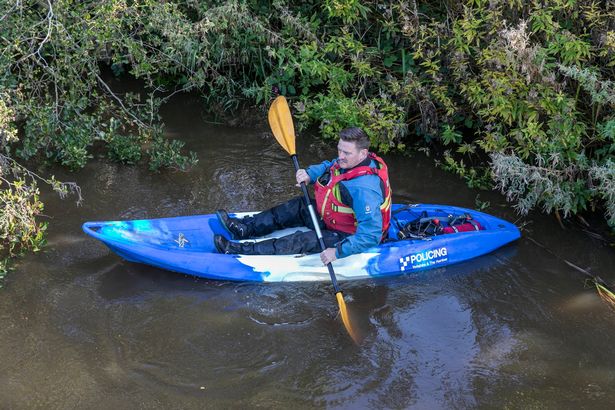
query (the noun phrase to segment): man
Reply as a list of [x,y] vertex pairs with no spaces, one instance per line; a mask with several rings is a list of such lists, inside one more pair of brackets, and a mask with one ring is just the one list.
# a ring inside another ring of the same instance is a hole
[[[368,136],[359,128],[348,128],[341,131],[338,146],[338,159],[326,162],[296,171],[296,182],[314,183],[315,197],[312,204],[319,214],[319,223],[326,248],[320,255],[322,262],[327,264],[339,258],[362,252],[378,244],[387,236],[390,223],[391,192],[387,167],[383,160],[368,151],[370,143]],[[308,209],[302,196],[265,211],[242,219],[229,217],[226,211],[220,209],[217,214],[221,224],[230,232],[232,239],[245,239],[263,236],[280,229],[305,226],[313,230],[306,232],[299,231],[283,237],[256,242],[231,242],[221,235],[215,235],[214,242],[219,253],[248,254],[287,254],[316,253],[321,250]]]

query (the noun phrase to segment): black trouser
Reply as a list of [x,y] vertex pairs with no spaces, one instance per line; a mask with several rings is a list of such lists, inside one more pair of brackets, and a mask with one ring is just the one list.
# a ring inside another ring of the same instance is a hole
[[[286,254],[317,253],[321,251],[319,243],[310,215],[309,210],[302,197],[297,197],[267,210],[249,217],[243,218],[242,222],[246,224],[252,237],[264,236],[280,229],[307,226],[311,231],[298,231],[280,238],[270,239],[255,243],[243,242],[239,253],[246,254],[275,254],[279,255]],[[332,247],[349,235],[339,231],[325,229],[324,222],[317,216],[326,248]],[[312,207],[317,206],[312,198]]]

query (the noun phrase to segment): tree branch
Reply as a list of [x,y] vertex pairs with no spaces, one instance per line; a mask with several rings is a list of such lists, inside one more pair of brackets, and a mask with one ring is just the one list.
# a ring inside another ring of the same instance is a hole
[[144,123],[137,117],[126,107],[121,99],[117,96],[100,76],[97,73],[95,76],[100,83],[106,90],[119,104],[126,114],[133,118],[134,121],[140,126],[146,128],[150,128],[148,125]]

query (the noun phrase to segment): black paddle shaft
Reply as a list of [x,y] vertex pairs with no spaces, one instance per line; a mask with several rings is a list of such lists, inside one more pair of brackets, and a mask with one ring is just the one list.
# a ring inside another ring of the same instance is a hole
[[[309,209],[321,249],[323,251],[327,248],[324,242],[316,214],[314,211],[308,191],[305,183],[303,181],[300,185],[302,190],[305,202]],[[327,266],[333,286],[335,294],[341,292],[331,263],[328,263]],[[300,168],[298,159],[296,154],[290,156],[297,172]]]

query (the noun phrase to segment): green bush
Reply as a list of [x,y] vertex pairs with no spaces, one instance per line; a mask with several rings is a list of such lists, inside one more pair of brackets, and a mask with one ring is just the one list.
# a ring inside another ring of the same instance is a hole
[[26,180],[20,179],[13,182],[3,179],[2,182],[3,188],[0,192],[0,234],[0,249],[4,254],[15,255],[23,249],[39,250],[44,243],[44,238],[43,234],[47,224],[38,222],[36,218],[43,211],[43,205],[39,199],[39,193],[36,183],[26,184]]
[[374,99],[364,102],[354,98],[348,98],[341,96],[335,97],[318,95],[312,100],[306,100],[296,105],[299,112],[297,117],[304,124],[316,122],[320,124],[320,129],[324,138],[336,139],[342,129],[352,126],[358,126],[364,129],[369,136],[374,149],[385,153],[392,149],[403,149],[403,139],[407,131],[405,120],[405,115],[402,109],[388,98],[382,98]]
[[132,136],[115,135],[108,139],[109,157],[114,160],[126,164],[136,164],[141,158],[142,151],[140,141],[136,138]]
[[560,212],[566,216],[603,205],[610,225],[614,224],[608,157],[615,152],[612,123],[615,94],[612,80],[615,66],[615,34],[609,25],[612,8],[590,1],[569,2],[553,0],[538,4],[469,2],[456,9],[448,9],[447,16],[452,22],[450,31],[436,19],[425,18],[415,33],[418,40],[414,56],[419,68],[415,76],[421,82],[413,89],[423,89],[436,111],[428,116],[442,125],[441,143],[449,148],[444,155],[444,166],[464,177],[470,185],[486,187],[490,178],[522,214],[537,206],[548,212]]
[[152,146],[148,152],[150,156],[149,165],[149,169],[153,171],[157,171],[161,168],[165,167],[183,171],[195,165],[198,161],[195,154],[193,154],[188,157],[180,153],[184,143],[177,140],[169,140],[159,135],[153,141]]
[[79,200],[81,200],[79,187],[72,183],[63,183],[52,178],[45,179],[22,166],[9,156],[9,145],[19,142],[17,129],[15,125],[15,112],[10,105],[11,98],[8,94],[0,93],[0,288],[3,279],[10,268],[11,258],[20,255],[25,251],[38,251],[45,243],[44,234],[48,223],[38,221],[44,207],[39,197],[38,181],[45,183],[62,196],[72,192],[77,194]]

